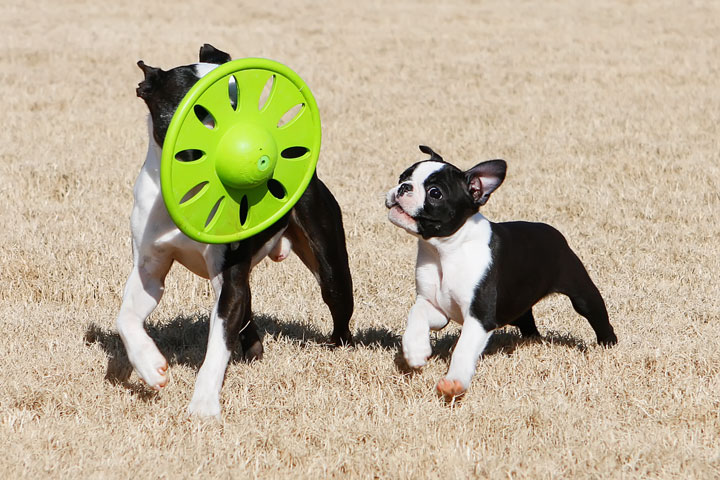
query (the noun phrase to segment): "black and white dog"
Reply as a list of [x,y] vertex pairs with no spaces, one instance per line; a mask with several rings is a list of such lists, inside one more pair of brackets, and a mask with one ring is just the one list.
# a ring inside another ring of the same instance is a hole
[[249,276],[251,269],[267,255],[277,262],[284,259],[292,249],[313,273],[320,285],[323,299],[329,308],[333,319],[332,342],[336,345],[351,343],[349,324],[353,310],[352,284],[340,209],[330,190],[315,176],[292,211],[266,230],[248,239],[230,244],[213,245],[194,242],[179,230],[169,216],[160,190],[160,170],[161,148],[171,119],[180,101],[195,82],[218,65],[231,60],[229,55],[206,44],[200,50],[198,63],[165,71],[137,62],[145,77],[136,90],[149,109],[149,145],[146,159],[134,186],[134,205],[131,218],[134,265],[126,284],[121,308],[117,320],[117,327],[131,363],[142,379],[152,388],[159,389],[168,383],[168,363],[144,329],[143,323],[162,298],[165,278],[175,260],[199,276],[210,279],[215,292],[216,302],[211,314],[206,356],[198,374],[188,412],[203,416],[220,416],[219,396],[232,350],[239,339],[246,360],[260,359],[264,349],[252,318]]
[[614,345],[617,339],[608,317],[603,299],[581,263],[560,232],[547,224],[522,222],[492,223],[477,211],[504,180],[507,164],[502,160],[490,160],[477,165],[465,172],[446,162],[430,148],[421,145],[420,150],[432,158],[414,164],[399,176],[399,184],[387,193],[386,202],[390,222],[419,237],[416,270],[416,301],[410,311],[402,341],[404,357],[411,368],[423,367],[431,353],[429,330],[440,330],[452,319],[462,324],[462,330],[452,355],[448,373],[437,385],[438,392],[447,398],[462,395],[468,388],[479,357],[486,345],[492,330],[509,324],[519,327],[523,336],[539,336],[532,312],[533,305],[550,293],[562,293],[569,297],[575,310],[588,320],[601,345]]

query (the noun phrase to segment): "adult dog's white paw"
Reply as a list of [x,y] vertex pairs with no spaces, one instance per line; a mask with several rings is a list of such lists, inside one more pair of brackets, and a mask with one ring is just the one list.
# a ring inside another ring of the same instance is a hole
[[213,417],[219,419],[221,410],[219,399],[219,397],[215,395],[209,395],[206,393],[200,394],[196,391],[193,395],[188,410],[188,414],[200,417]]
[[151,339],[149,342],[145,342],[139,347],[128,349],[128,356],[131,363],[143,381],[155,390],[159,390],[167,385],[169,379],[168,370],[168,364],[165,358],[159,351]]
[[416,344],[407,341],[403,341],[403,355],[409,367],[416,369],[418,369],[426,365],[428,359],[432,352],[431,347],[429,342],[420,342]]

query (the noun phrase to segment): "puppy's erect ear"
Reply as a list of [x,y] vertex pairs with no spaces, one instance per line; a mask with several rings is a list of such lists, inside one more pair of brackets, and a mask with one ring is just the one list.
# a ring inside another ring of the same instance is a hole
[[431,156],[432,157],[428,160],[443,162],[444,161],[442,157],[431,149],[430,147],[423,145],[419,145],[419,147],[420,151]]
[[136,92],[137,96],[146,100],[151,95],[155,82],[163,71],[159,68],[157,68],[146,65],[142,60],[137,62],[138,67],[143,71],[145,77],[143,81],[139,83]]
[[505,161],[499,159],[482,162],[465,172],[469,190],[474,202],[477,206],[481,206],[485,204],[489,198],[490,194],[499,187],[505,178],[507,165]]
[[231,56],[227,53],[217,49],[209,44],[205,44],[200,48],[199,55],[199,61],[203,63],[222,64],[231,61]]

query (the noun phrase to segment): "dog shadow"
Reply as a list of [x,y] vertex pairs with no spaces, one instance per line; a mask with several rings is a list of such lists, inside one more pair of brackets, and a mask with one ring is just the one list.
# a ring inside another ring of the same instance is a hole
[[[202,365],[206,352],[209,329],[209,315],[180,315],[165,324],[145,324],[146,330],[170,365],[183,365],[197,370]],[[158,393],[148,388],[141,382],[129,382],[133,369],[129,361],[125,348],[117,331],[102,327],[90,322],[83,337],[86,345],[99,345],[105,353],[108,361],[105,378],[110,383],[123,386],[142,399],[151,400]],[[256,324],[261,341],[268,337],[292,342],[302,348],[319,345],[329,348],[334,348],[327,335],[313,325],[295,321],[282,320],[273,315],[254,313],[253,318]],[[539,337],[523,337],[514,329],[501,329],[493,333],[483,353],[484,357],[495,355],[511,355],[519,346],[537,343],[547,343],[584,352],[589,348],[585,342],[569,334],[550,331]],[[408,366],[402,354],[401,335],[385,328],[371,327],[353,333],[354,344],[359,347],[396,351],[394,362],[399,373],[412,376],[420,372]],[[448,364],[459,335],[459,331],[451,331],[443,334],[433,333],[433,356]],[[245,362],[239,344],[231,355],[231,363]]]
[[[183,365],[197,370],[202,365],[206,352],[209,329],[209,315],[180,315],[165,324],[145,324],[146,331],[170,365]],[[133,370],[121,339],[117,331],[90,322],[83,336],[86,345],[99,345],[106,355],[108,360],[105,378],[109,383],[122,385],[143,398],[152,398],[156,394],[141,383],[128,382]],[[319,345],[334,349],[328,335],[312,325],[295,321],[281,320],[274,315],[253,314],[260,338],[264,344],[265,337],[288,340],[302,348]],[[400,350],[401,338],[398,334],[384,328],[370,327],[357,332],[353,336],[355,345],[365,347],[392,350]],[[239,343],[231,355],[231,363],[245,362]]]
[[[586,343],[570,334],[550,331],[541,336],[523,337],[516,328],[500,329],[493,332],[481,357],[488,357],[494,355],[512,355],[517,348],[526,345],[541,343],[555,345],[584,352],[589,348]],[[445,333],[441,337],[438,333],[433,334],[434,339],[431,357],[439,359],[448,364],[460,334],[459,331]],[[418,374],[420,370],[409,367],[404,358],[400,347],[395,358],[396,367],[402,373],[408,375]]]

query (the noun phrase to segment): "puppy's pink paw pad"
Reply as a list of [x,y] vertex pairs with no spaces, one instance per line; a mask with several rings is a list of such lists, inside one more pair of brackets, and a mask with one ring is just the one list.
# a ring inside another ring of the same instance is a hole
[[438,383],[436,388],[437,388],[438,393],[447,398],[451,398],[463,395],[465,393],[465,389],[462,384],[459,380],[450,380],[446,378],[442,378]]

